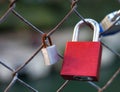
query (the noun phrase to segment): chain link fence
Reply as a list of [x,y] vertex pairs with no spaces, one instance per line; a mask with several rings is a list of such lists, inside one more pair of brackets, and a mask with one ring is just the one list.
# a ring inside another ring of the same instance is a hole
[[[13,86],[17,84],[15,83],[18,82],[24,86],[25,87],[29,89],[29,91],[34,92],[39,92],[38,90],[29,85],[30,84],[25,82],[19,78],[18,77],[20,71],[23,70],[24,70],[24,68],[27,64],[31,62],[31,61],[41,50],[43,46],[43,44],[41,44],[34,54],[26,61],[20,66],[16,68],[18,69],[14,69],[2,61],[0,61],[0,64],[11,72],[12,76],[12,79],[9,84],[4,90],[4,92],[9,92],[10,88],[11,90]],[[10,13],[11,13],[24,23],[28,26],[32,28],[34,30],[38,32],[42,35],[44,34],[44,32],[40,30],[35,26],[31,23],[18,13],[15,9],[17,1],[18,0],[10,0],[10,4],[8,9],[5,13],[0,19],[0,24],[4,22],[8,17]],[[77,7],[80,7],[78,6],[77,5],[78,0],[72,0],[71,4],[71,8],[65,16],[52,30],[47,33],[47,36],[50,36],[54,34],[57,30],[67,19],[70,15],[74,14],[85,22],[86,22],[79,12],[78,13]],[[108,87],[109,89],[110,84],[111,86],[112,84],[116,78],[120,73],[120,66],[115,72],[105,84],[101,86],[99,86],[99,83],[89,81],[85,83],[88,83],[86,84],[92,85],[90,86],[97,90],[96,92],[104,92]],[[119,57],[120,57],[120,54],[113,49],[109,46],[102,40],[105,37],[102,37],[101,40],[102,45],[115,55]],[[64,88],[71,82],[70,80],[66,80],[59,88],[57,88],[56,92],[64,92]],[[63,59],[63,56],[59,55],[61,56],[61,59]]]

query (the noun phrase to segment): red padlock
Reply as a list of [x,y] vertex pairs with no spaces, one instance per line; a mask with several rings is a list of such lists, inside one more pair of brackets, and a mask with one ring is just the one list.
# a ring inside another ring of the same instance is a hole
[[86,22],[93,28],[94,32],[93,37],[93,41],[78,42],[79,34],[78,36],[79,30],[83,25],[85,25],[86,24],[82,21],[78,22],[74,29],[73,37],[71,42],[67,42],[66,47],[64,54],[64,58],[61,71],[60,75],[65,79],[70,80],[75,80],[92,81],[98,81],[99,75],[100,66],[101,58],[102,47],[100,42],[99,41],[99,34],[100,30],[99,25],[95,20],[91,19],[85,19]]

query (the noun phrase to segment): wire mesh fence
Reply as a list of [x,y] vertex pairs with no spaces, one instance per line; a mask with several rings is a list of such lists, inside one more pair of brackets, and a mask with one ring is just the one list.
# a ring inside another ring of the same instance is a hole
[[[4,90],[4,92],[9,92],[9,89],[10,91],[15,84],[16,86],[16,82],[18,82],[24,86],[25,87],[29,89],[29,91],[28,92],[30,91],[35,92],[39,92],[38,90],[29,85],[30,84],[25,82],[19,78],[18,77],[20,71],[25,69],[24,68],[24,67],[31,62],[32,59],[40,52],[43,47],[43,45],[42,43],[39,47],[30,58],[18,67],[15,69],[14,69],[11,67],[6,63],[3,62],[5,61],[0,61],[0,64],[11,72],[12,76],[12,79],[9,84]],[[20,20],[28,26],[32,28],[34,30],[38,32],[42,35],[45,34],[44,32],[40,30],[30,22],[27,20],[16,11],[15,9],[17,1],[18,0],[10,0],[10,4],[8,9],[0,19],[0,24],[4,22],[4,21],[8,19],[9,14],[11,13]],[[76,14],[77,17],[83,20],[86,24],[87,25],[89,26],[79,12],[78,13],[77,7],[80,7],[78,6],[77,5],[77,4],[79,0],[72,0],[71,3],[71,8],[62,20],[51,30],[47,33],[47,36],[50,36],[54,34],[57,30],[67,19],[70,15],[75,14]],[[94,82],[88,81],[89,82],[85,82],[90,85],[92,85],[90,86],[97,90],[96,92],[102,92],[106,90],[111,84],[112,86],[112,84],[116,78],[120,73],[120,69],[119,67],[116,71],[110,78],[103,86],[99,86],[99,84]],[[119,57],[120,57],[120,54],[112,48],[102,40],[105,37],[101,37],[101,41],[102,45],[115,55]],[[66,80],[59,88],[57,88],[56,92],[60,92],[65,90],[64,89],[68,84],[68,83],[72,82],[70,80]],[[65,58],[63,56],[59,54],[59,55],[61,58],[61,59]]]

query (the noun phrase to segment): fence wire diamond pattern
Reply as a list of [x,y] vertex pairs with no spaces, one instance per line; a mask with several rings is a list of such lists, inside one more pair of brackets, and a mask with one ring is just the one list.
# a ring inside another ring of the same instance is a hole
[[[24,87],[28,88],[30,91],[34,92],[38,92],[37,89],[35,89],[27,83],[22,80],[18,78],[19,72],[24,69],[25,66],[40,52],[43,46],[43,44],[41,44],[34,54],[26,61],[21,66],[16,69],[11,68],[11,67],[2,61],[0,61],[0,64],[9,70],[12,74],[12,79],[8,86],[5,88],[4,92],[8,92],[11,88],[12,90],[12,86],[17,84],[15,83],[17,82],[21,83]],[[7,19],[10,14],[11,13],[24,23],[28,26],[32,28],[34,30],[40,33],[40,34],[44,34],[44,32],[40,30],[31,23],[18,13],[15,9],[17,0],[10,0],[10,4],[8,9],[0,19],[0,23],[3,23],[6,19],[7,21]],[[84,19],[77,10],[77,6],[78,8],[77,4],[78,0],[72,0],[71,4],[71,8],[65,16],[52,30],[47,33],[47,36],[50,36],[56,32],[57,30],[71,14],[75,13],[77,16],[78,17],[84,21],[85,23],[86,21]],[[90,85],[96,89],[97,89],[98,92],[102,92],[110,86],[108,85],[111,85],[114,80],[118,75],[119,73],[120,75],[120,68],[118,68],[116,72],[113,75],[103,87],[101,87],[95,83],[90,81],[86,82]],[[107,45],[104,41],[103,42],[101,38],[101,41],[102,45],[114,54],[119,57],[120,57],[120,54]],[[60,92],[65,89],[63,88],[66,87],[66,86],[70,81],[71,80],[66,80],[56,91],[56,92]],[[60,55],[61,59],[63,59],[63,56]]]

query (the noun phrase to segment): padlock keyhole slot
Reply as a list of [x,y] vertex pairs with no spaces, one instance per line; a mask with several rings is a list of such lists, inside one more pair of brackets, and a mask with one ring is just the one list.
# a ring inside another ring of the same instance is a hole
[[92,81],[93,79],[94,78],[83,76],[75,76],[73,77],[75,80],[84,81]]

